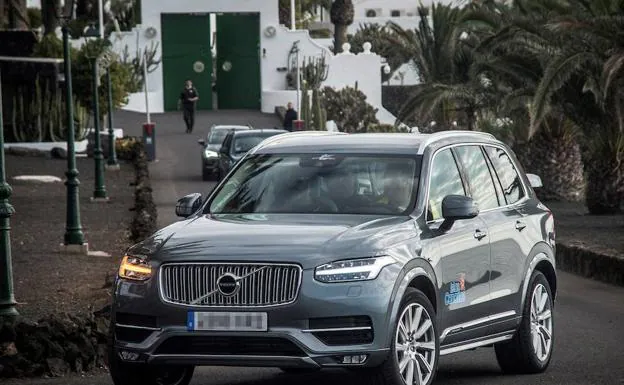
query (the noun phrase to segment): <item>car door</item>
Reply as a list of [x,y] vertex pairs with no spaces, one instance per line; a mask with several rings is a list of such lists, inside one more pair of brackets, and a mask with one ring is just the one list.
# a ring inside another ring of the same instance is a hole
[[518,306],[521,299],[526,257],[532,247],[529,235],[528,222],[522,212],[522,208],[527,202],[527,193],[510,154],[502,147],[490,145],[483,145],[481,154],[485,154],[499,199],[498,205],[488,205],[482,216],[490,230],[491,254],[491,264],[492,268],[490,284],[492,311],[502,319],[511,316],[520,316]]
[[508,329],[516,314],[511,313],[509,306],[503,303],[511,293],[510,288],[501,283],[511,279],[515,279],[517,272],[512,260],[518,249],[511,235],[510,226],[518,212],[507,206],[501,187],[482,146],[477,144],[459,146],[454,149],[460,162],[460,165],[468,183],[469,195],[479,204],[480,216],[487,225],[490,245],[490,263],[491,269],[489,273],[490,289],[489,332],[494,333]]
[[455,155],[450,148],[439,150],[433,157],[431,166],[427,204],[427,222],[440,251],[437,273],[441,280],[439,307],[443,343],[446,344],[482,336],[478,325],[473,322],[488,315],[487,301],[489,297],[490,248],[487,228],[480,216],[470,219],[456,221],[448,231],[439,231],[442,221],[442,200],[449,195],[468,195],[465,183],[461,175]]

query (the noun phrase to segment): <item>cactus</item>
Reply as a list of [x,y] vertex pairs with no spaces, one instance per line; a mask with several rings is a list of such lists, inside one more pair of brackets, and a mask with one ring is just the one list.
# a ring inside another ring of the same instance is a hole
[[312,101],[314,109],[313,124],[314,129],[322,131],[326,130],[326,112],[323,107],[322,98],[320,92],[317,88],[312,91]]
[[309,95],[309,91],[308,86],[306,81],[304,80],[302,83],[303,88],[302,89],[301,112],[301,118],[304,122],[306,130],[309,127],[312,121],[312,114]]

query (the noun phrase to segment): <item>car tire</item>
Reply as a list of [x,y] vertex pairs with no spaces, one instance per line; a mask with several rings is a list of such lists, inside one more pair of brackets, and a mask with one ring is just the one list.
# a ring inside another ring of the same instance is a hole
[[202,177],[203,181],[209,181],[212,175],[212,173],[204,168],[202,168]]
[[507,342],[496,344],[495,349],[497,360],[503,372],[511,374],[534,374],[544,372],[549,365],[552,356],[554,344],[554,316],[553,312],[554,306],[553,298],[550,286],[544,274],[539,271],[534,271],[530,279],[523,310],[523,316],[520,326],[513,339]]
[[[368,383],[376,385],[403,385],[413,383],[416,377],[412,377],[412,383],[405,379],[411,370],[414,376],[421,374],[419,385],[432,385],[436,375],[439,358],[439,337],[435,310],[430,300],[422,291],[412,288],[408,288],[401,302],[400,309],[392,331],[390,353],[385,362],[380,366],[370,371],[363,372]],[[412,320],[418,311],[421,317],[414,328],[406,324],[408,311],[412,312]],[[411,342],[403,343],[405,333],[400,331],[407,329],[413,338],[413,334],[422,329],[422,334]],[[404,348],[399,349],[399,345],[403,345]],[[404,367],[400,371],[400,365]]]

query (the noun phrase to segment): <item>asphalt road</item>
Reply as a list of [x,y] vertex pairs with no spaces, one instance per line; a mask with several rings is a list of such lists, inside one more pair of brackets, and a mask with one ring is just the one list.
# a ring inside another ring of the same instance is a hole
[[[559,272],[560,287],[555,310],[555,336],[554,357],[548,370],[544,374],[529,376],[506,376],[500,372],[492,349],[483,349],[442,357],[435,385],[495,384],[500,385],[525,384],[582,385],[596,384],[605,385],[624,385],[624,288],[617,287]],[[237,113],[202,114],[198,118],[198,134],[185,134],[181,117],[176,115],[157,115],[153,117],[157,124],[157,162],[152,165],[151,174],[159,211],[159,221],[162,226],[176,220],[174,215],[175,199],[187,193],[196,192],[209,193],[214,184],[201,181],[199,135],[213,122],[242,123],[251,123],[259,126],[272,127],[277,123],[272,116],[263,116]],[[283,374],[278,369],[266,369],[212,367],[196,369],[193,385],[281,385],[360,384],[348,371],[334,370],[299,376]],[[6,384],[93,385],[112,385],[107,373],[95,376],[13,381]],[[137,136],[143,117],[126,113],[117,118],[118,126],[123,126],[129,134]]]

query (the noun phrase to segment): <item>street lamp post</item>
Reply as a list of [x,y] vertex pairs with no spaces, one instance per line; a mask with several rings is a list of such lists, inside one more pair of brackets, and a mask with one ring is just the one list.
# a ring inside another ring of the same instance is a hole
[[14,214],[15,210],[9,202],[9,198],[12,192],[10,185],[6,182],[5,169],[4,146],[2,103],[2,94],[1,73],[0,75],[0,317],[14,317],[19,315],[16,309],[16,303],[13,290],[12,265],[10,237],[10,217]]
[[[94,149],[95,171],[95,187],[91,201],[108,201],[107,193],[104,183],[104,160],[103,151],[101,143],[100,126],[99,93],[98,91],[99,81],[98,65],[99,57],[93,58],[93,96],[93,107],[94,133]],[[85,33],[85,37],[99,37],[99,31],[91,26]]]
[[[84,253],[88,251],[88,244],[85,243],[80,219],[79,198],[79,182],[78,177],[79,173],[76,166],[75,145],[75,137],[72,84],[71,63],[69,36],[69,28],[66,20],[63,24],[62,29],[64,61],[65,93],[66,104],[68,169],[66,173],[67,179],[65,183],[67,187],[66,231],[64,237],[64,243],[66,251]],[[73,0],[70,0],[70,6],[69,8],[70,16],[65,19],[69,19],[73,13]]]
[[106,75],[108,90],[108,122],[109,144],[109,150],[107,163],[106,168],[110,170],[119,170],[120,167],[118,163],[117,158],[115,143],[116,142],[114,133],[113,122],[113,113],[114,105],[113,107],[112,88],[112,82],[111,80],[110,65],[107,69]]

